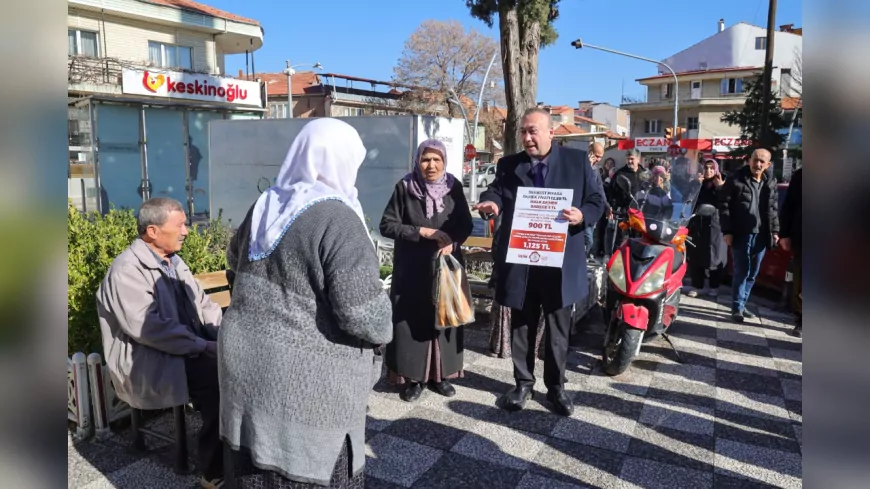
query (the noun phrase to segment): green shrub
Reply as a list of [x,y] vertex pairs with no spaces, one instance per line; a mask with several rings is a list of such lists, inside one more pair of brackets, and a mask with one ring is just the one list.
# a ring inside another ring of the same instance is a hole
[[392,275],[393,271],[393,267],[388,265],[381,265],[379,271],[380,269],[380,279],[382,280],[391,275]]
[[[102,352],[101,338],[96,307],[96,292],[113,260],[137,238],[136,219],[132,210],[110,210],[105,216],[94,213],[81,213],[70,203],[68,207],[68,355],[80,350],[85,353]],[[192,226],[180,255],[194,274],[226,269],[226,250],[230,236],[230,229],[220,222],[220,217],[206,226]]]

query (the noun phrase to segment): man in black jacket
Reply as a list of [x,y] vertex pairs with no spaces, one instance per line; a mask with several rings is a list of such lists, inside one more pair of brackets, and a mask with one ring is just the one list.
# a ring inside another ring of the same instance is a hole
[[793,308],[796,324],[792,334],[798,337],[802,337],[802,167],[792,175],[780,214],[780,245],[784,250],[793,252],[793,299]]
[[[641,179],[640,177],[646,170],[640,167],[641,153],[636,149],[627,150],[626,157],[626,164],[615,172],[611,180],[609,188],[609,193],[611,197],[610,206],[613,208],[624,210],[631,204],[631,198],[639,192]],[[627,177],[631,185],[628,193],[618,186],[617,182],[621,174]]]
[[732,319],[736,322],[743,322],[745,318],[752,318],[756,316],[745,308],[764,256],[767,249],[777,245],[779,238],[779,225],[777,187],[776,179],[766,170],[770,167],[771,153],[765,149],[755,149],[748,164],[735,172],[725,183],[719,194],[720,203],[719,208],[720,222],[725,242],[732,249],[733,267],[732,296]]
[[[512,354],[516,386],[506,393],[502,400],[503,407],[510,411],[520,410],[531,396],[534,384],[535,344],[539,320],[543,312],[546,329],[544,371],[544,381],[548,391],[547,397],[558,413],[568,416],[574,411],[571,398],[564,390],[565,370],[571,321],[571,305],[582,301],[588,295],[587,271],[584,228],[597,222],[604,210],[604,197],[585,151],[551,145],[554,134],[549,113],[542,109],[535,108],[525,111],[520,130],[525,151],[501,158],[497,166],[496,178],[481,196],[481,202],[474,208],[483,214],[501,214],[503,221],[495,241],[500,243],[494,261],[496,269],[495,298],[498,303],[511,308]],[[574,190],[571,207],[562,210],[562,215],[569,223],[562,268],[557,268],[508,263],[506,259],[519,186]]]

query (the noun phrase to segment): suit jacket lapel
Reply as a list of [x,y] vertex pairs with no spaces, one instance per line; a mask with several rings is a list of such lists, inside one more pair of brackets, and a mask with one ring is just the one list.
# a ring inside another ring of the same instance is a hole
[[534,183],[529,174],[531,170],[531,161],[527,153],[523,152],[519,163],[515,169],[516,175],[522,180],[523,186],[530,187],[534,187]]

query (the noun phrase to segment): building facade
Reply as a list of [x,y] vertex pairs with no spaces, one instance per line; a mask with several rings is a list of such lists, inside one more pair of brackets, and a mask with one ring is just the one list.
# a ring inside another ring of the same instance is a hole
[[[740,128],[720,121],[725,112],[742,109],[746,99],[746,82],[754,80],[762,74],[767,37],[765,29],[741,22],[726,29],[721,19],[714,35],[664,60],[677,72],[678,85],[674,87],[674,78],[670,73],[659,70],[659,74],[637,80],[645,91],[639,96],[625,98],[621,107],[631,112],[630,132],[631,140],[625,142],[622,147],[635,147],[650,157],[665,156],[670,141],[665,139],[666,129],[674,126],[674,102],[678,101],[677,127],[682,129],[680,145],[687,151],[683,152],[692,160],[712,155],[724,157],[735,148],[753,143],[740,140]],[[799,93],[799,80],[797,76],[801,69],[802,35],[790,26],[783,26],[782,30],[775,33],[774,67],[772,88],[783,97],[792,97]]]
[[620,135],[627,136],[629,132],[629,124],[630,116],[628,111],[619,107],[614,106],[605,102],[580,101],[578,107],[575,111],[575,116],[581,116],[594,121],[601,121],[599,124],[605,125],[607,130]]
[[253,80],[242,80],[225,76],[225,55],[247,53],[253,64],[253,53],[263,44],[263,30],[258,22],[188,0],[113,0],[109,2],[93,0],[70,0],[68,4],[68,75],[69,139],[68,196],[80,210],[106,212],[111,208],[134,208],[150,197],[171,197],[183,203],[192,219],[201,220],[209,217],[208,166],[208,122],[215,119],[261,118],[264,111],[265,90],[263,84]]

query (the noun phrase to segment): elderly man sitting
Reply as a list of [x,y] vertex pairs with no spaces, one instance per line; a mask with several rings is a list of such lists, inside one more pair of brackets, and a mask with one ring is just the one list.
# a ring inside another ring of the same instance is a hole
[[217,332],[222,316],[221,308],[210,300],[195,280],[190,270],[177,254],[181,249],[187,235],[186,216],[179,202],[166,198],[154,198],[142,204],[138,214],[138,238],[114,260],[97,293],[97,305],[106,361],[119,398],[138,409],[160,409],[183,405],[191,400],[202,416],[202,427],[198,437],[198,450],[203,488],[219,487],[223,477],[223,448],[219,433],[219,390],[216,359]]

